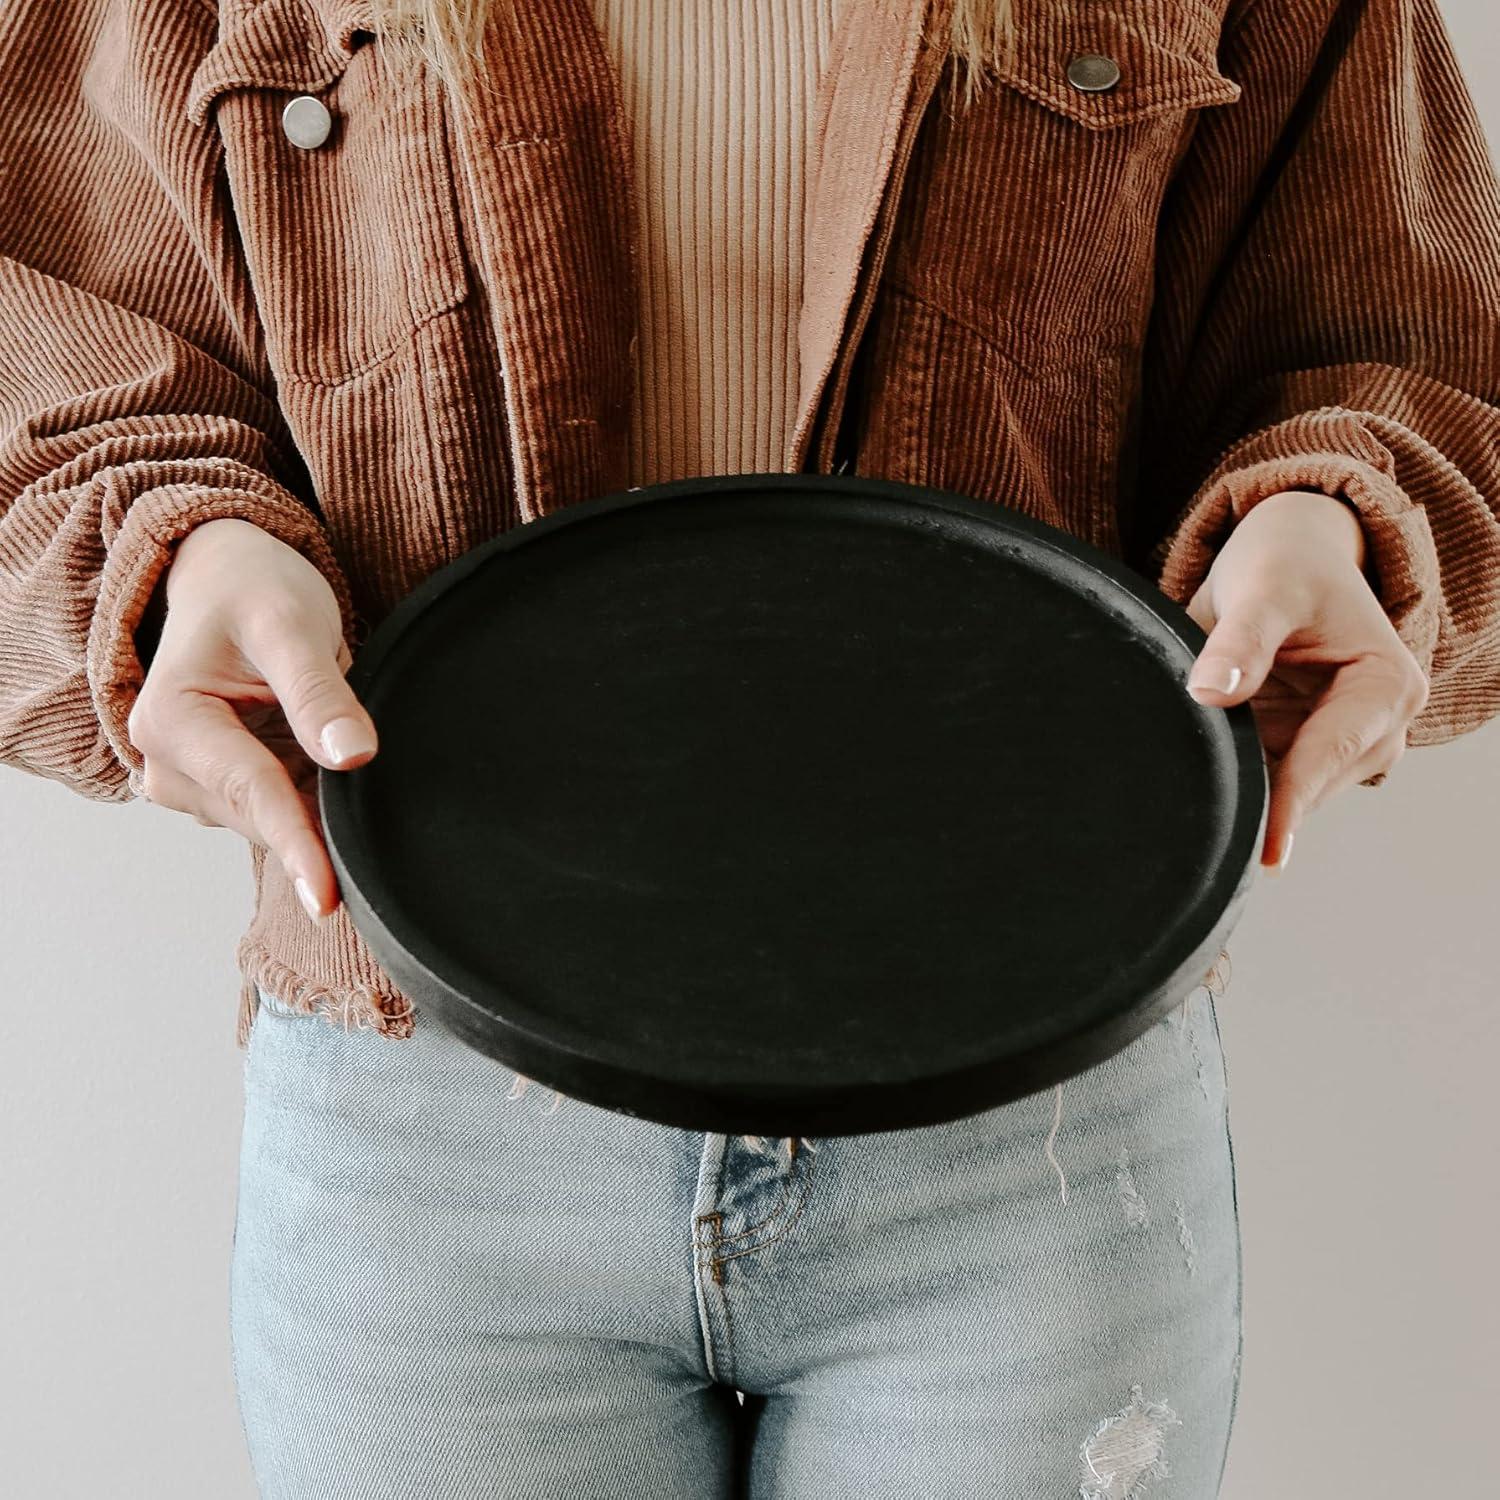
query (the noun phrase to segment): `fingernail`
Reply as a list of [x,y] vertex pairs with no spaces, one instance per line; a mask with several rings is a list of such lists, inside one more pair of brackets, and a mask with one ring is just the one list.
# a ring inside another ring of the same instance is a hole
[[322,732],[320,739],[323,749],[330,759],[337,763],[374,750],[375,744],[368,731],[361,723],[351,717],[341,717],[329,723]]
[[1286,838],[1281,858],[1272,873],[1279,875],[1285,870],[1291,855],[1294,841],[1294,834],[1289,833]]
[[1214,658],[1206,664],[1201,664],[1194,670],[1188,688],[1196,690],[1213,690],[1225,694],[1233,694],[1243,676],[1242,668]]
[[305,878],[298,876],[294,882],[294,886],[299,899],[311,920],[315,923],[321,922],[322,916],[311,888]]

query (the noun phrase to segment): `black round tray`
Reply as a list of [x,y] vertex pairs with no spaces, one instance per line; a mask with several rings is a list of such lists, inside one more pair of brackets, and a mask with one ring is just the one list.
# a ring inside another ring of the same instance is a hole
[[1217,957],[1252,882],[1268,804],[1265,762],[1250,707],[1202,707],[1184,687],[1205,635],[1183,609],[1109,554],[1005,506],[869,478],[770,473],[683,481],[593,498],[503,534],[430,575],[377,626],[347,676],[377,725],[381,749],[364,768],[318,774],[323,831],[355,928],[423,1015],[527,1077],[611,1110],[687,1129],[783,1135],[835,1135],[936,1124],[1013,1101],[1106,1060],[1183,1001]]

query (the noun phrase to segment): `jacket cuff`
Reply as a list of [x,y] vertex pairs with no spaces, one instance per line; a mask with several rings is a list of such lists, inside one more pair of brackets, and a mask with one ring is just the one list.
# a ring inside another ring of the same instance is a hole
[[142,493],[129,503],[117,532],[105,536],[106,553],[88,637],[86,663],[90,691],[104,737],[125,769],[131,795],[143,795],[144,759],[129,739],[126,724],[146,675],[136,649],[136,631],[160,575],[170,562],[175,545],[197,525],[220,518],[236,518],[253,523],[299,551],[327,579],[338,601],[345,641],[353,652],[362,632],[349,584],[320,518],[310,507],[268,478],[252,488],[173,483]]
[[1439,630],[1441,590],[1437,551],[1425,510],[1410,499],[1384,466],[1348,452],[1326,449],[1276,453],[1280,427],[1231,449],[1215,474],[1202,487],[1160,549],[1160,590],[1184,606],[1202,583],[1233,527],[1260,501],[1283,490],[1313,490],[1346,501],[1359,515],[1366,540],[1366,574],[1394,629],[1425,672],[1430,673]]

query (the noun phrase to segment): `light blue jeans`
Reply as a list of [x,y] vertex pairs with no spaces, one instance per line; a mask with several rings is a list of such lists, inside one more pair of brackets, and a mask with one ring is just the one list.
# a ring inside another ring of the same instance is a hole
[[245,1061],[245,1112],[229,1295],[239,1409],[262,1500],[1074,1500],[1212,1500],[1218,1493],[1239,1387],[1242,1269],[1226,1079],[1213,994],[1200,986],[1183,1006],[1109,1061],[1050,1090],[941,1127],[789,1142],[681,1130],[606,1111],[517,1077],[423,1018],[405,1041],[295,1013],[263,995]]

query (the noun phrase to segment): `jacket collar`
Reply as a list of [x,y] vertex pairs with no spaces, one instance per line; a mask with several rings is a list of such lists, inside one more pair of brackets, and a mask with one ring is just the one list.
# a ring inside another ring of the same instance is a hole
[[[830,430],[818,413],[837,357],[857,337],[878,272],[914,136],[947,57],[953,0],[845,0],[816,105],[804,217],[804,292],[799,321],[799,412],[784,466],[794,472],[805,468],[815,429]],[[826,464],[831,453],[831,435],[814,456],[816,468]],[[850,338],[845,336],[852,310],[856,321]],[[842,401],[842,388],[834,390],[835,405]]]

